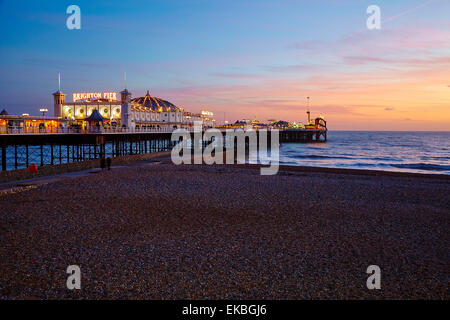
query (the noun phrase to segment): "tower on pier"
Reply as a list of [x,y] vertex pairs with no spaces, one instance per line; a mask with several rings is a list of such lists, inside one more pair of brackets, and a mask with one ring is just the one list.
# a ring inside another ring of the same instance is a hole
[[61,118],[62,116],[62,110],[63,106],[65,103],[65,97],[66,95],[62,93],[60,86],[61,82],[60,79],[60,75],[58,72],[58,92],[57,90],[54,94],[53,92],[54,100],[54,117],[58,117]]
[[121,96],[121,121],[122,125],[124,125],[128,128],[134,128],[135,124],[134,121],[131,116],[131,93],[127,90],[126,79],[126,73],[124,73],[125,86],[124,90],[120,92]]

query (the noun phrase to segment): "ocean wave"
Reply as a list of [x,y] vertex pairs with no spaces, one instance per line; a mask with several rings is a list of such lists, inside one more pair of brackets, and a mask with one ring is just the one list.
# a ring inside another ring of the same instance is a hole
[[450,166],[446,165],[431,164],[421,163],[405,163],[401,164],[385,163],[371,163],[359,162],[357,163],[348,163],[342,164],[336,163],[335,165],[339,167],[345,167],[349,168],[353,167],[360,168],[368,167],[375,168],[387,168],[392,167],[390,168],[407,169],[427,171],[450,171]]
[[[397,164],[393,163],[377,162],[342,162],[344,163],[336,162],[331,163],[321,163],[320,166],[325,166],[341,168],[365,168],[380,169],[385,170],[390,168],[403,169],[417,171],[434,171],[443,172],[445,171],[450,172],[450,165],[444,165],[421,163],[405,163]],[[314,162],[298,163],[292,163],[289,158],[279,162],[282,164],[287,164],[302,165],[314,165]],[[312,157],[315,158],[331,158],[329,157]]]
[[389,166],[390,166],[402,169],[415,169],[419,170],[438,171],[448,171],[450,170],[450,166],[446,165],[431,164],[421,163],[411,163],[407,164],[389,164]]
[[447,162],[450,158],[450,156],[423,156],[419,158],[422,160],[434,160],[438,161],[447,160]]
[[404,161],[402,160],[390,157],[361,157],[360,160],[364,160],[379,161],[397,161],[395,162]]
[[353,157],[339,156],[333,156],[315,155],[293,155],[290,157],[300,159],[345,159],[354,160],[354,158]]

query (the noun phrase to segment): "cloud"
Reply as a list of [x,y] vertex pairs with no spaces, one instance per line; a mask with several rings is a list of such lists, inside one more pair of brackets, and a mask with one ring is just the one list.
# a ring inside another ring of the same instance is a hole
[[384,23],[392,21],[400,17],[410,13],[416,10],[424,7],[428,5],[433,2],[435,1],[433,0],[429,0],[419,5],[404,11],[400,13],[393,16],[387,18],[382,21],[382,23]]
[[288,73],[292,73],[309,72],[318,70],[322,68],[324,68],[324,66],[319,66],[311,64],[298,64],[300,65],[296,65],[276,66],[267,66],[265,69],[271,72]]
[[395,109],[392,107],[387,107],[383,110],[387,111],[391,111]]
[[218,72],[216,73],[212,73],[209,75],[216,77],[222,78],[241,79],[260,79],[264,76],[256,74],[237,73],[222,73]]
[[345,64],[352,65],[365,65],[373,63],[377,63],[388,64],[392,63],[392,60],[384,58],[369,56],[344,56],[342,59]]
[[412,56],[418,54],[423,55],[432,53],[435,50],[441,50],[450,47],[448,40],[450,37],[450,30],[445,28],[415,27],[406,26],[402,27],[386,28],[385,32],[362,34],[353,34],[349,36],[344,36],[334,41],[310,41],[296,42],[289,45],[288,49],[297,51],[305,57],[315,58],[320,57],[322,63],[324,57],[328,57],[332,63],[336,57],[351,56],[361,56],[361,53],[365,53],[370,52],[370,56],[384,59],[387,55],[396,57],[401,56]]
[[368,56],[344,56],[342,59],[345,64],[356,66],[354,65],[382,64],[392,66],[422,67],[432,66],[437,65],[443,66],[444,65],[450,65],[450,57],[431,57],[424,59],[414,59],[407,57],[388,58],[382,57],[384,58],[372,56],[366,55]]

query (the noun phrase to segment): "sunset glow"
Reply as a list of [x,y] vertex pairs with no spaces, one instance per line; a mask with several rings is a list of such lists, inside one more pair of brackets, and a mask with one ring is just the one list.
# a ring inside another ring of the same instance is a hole
[[50,93],[57,88],[57,73],[61,73],[62,89],[68,92],[119,91],[123,88],[123,71],[128,73],[128,85],[134,96],[142,96],[148,88],[151,94],[168,99],[180,107],[199,112],[204,109],[213,111],[219,123],[246,118],[273,119],[306,122],[306,97],[311,96],[311,115],[324,115],[331,130],[415,130],[448,131],[450,126],[450,24],[448,19],[450,1],[443,0],[425,1],[421,0],[377,1],[382,13],[382,30],[366,30],[365,25],[369,1],[195,1],[189,6],[183,6],[181,1],[132,1],[133,5],[120,4],[112,8],[107,1],[93,6],[87,1],[79,1],[83,16],[82,29],[75,31],[64,28],[66,2],[56,6],[52,1],[22,4],[10,1],[0,2],[0,25],[7,32],[1,43],[0,59],[1,71],[0,97],[3,107],[21,113],[34,113],[37,106],[52,105]]

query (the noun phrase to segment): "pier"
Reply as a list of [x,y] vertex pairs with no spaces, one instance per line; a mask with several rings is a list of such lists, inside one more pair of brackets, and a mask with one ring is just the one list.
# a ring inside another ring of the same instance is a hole
[[327,142],[327,130],[313,129],[285,129],[283,130],[279,130],[280,139],[280,143],[297,142],[311,143],[312,142]]
[[[173,130],[125,131],[104,131],[96,133],[35,133],[27,134],[15,132],[0,135],[1,167],[2,171],[26,168],[33,163],[39,166],[77,162],[110,157],[112,158],[129,155],[143,154],[171,150],[176,142],[170,140]],[[325,142],[327,138],[327,130],[301,129],[284,129],[279,131],[280,143],[290,143],[295,142],[300,143]],[[201,146],[205,147],[210,141],[203,141]],[[191,127],[190,133],[192,140],[194,132]],[[255,130],[258,136],[261,131]],[[220,130],[225,134],[226,130]]]

